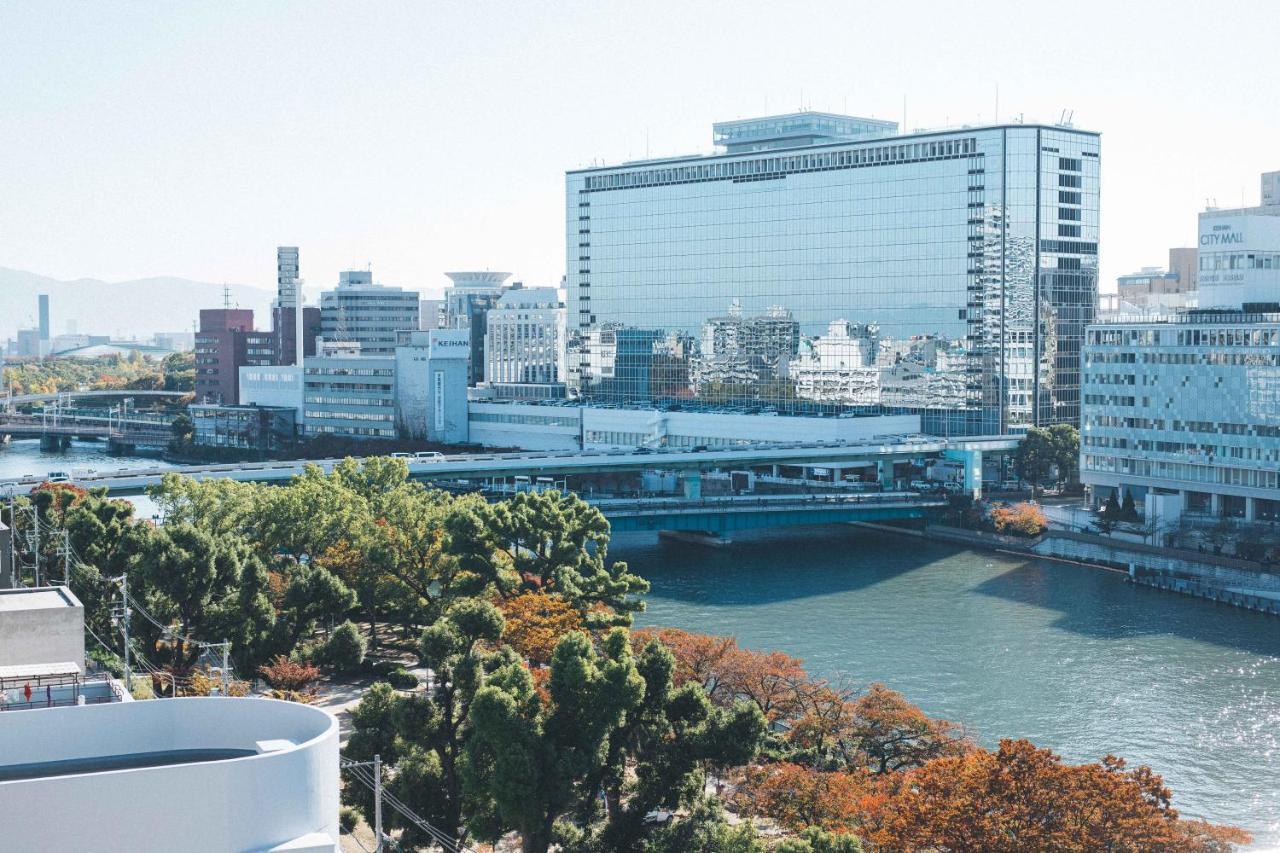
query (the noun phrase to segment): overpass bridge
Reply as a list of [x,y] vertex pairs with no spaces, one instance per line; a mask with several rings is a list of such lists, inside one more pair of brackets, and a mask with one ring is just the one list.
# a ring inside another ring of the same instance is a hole
[[70,391],[16,395],[0,395],[0,405],[10,408],[19,405],[42,402],[108,398],[160,398],[179,399],[193,395],[188,391],[112,389],[102,390]]
[[922,518],[929,509],[946,506],[945,498],[902,491],[898,493],[842,494],[743,495],[692,499],[682,498],[595,499],[588,501],[600,510],[609,521],[613,532],[656,531],[676,531],[723,536],[732,532],[782,526],[814,525],[866,521],[890,521]]
[[[701,472],[716,470],[742,470],[775,466],[822,466],[837,472],[844,467],[875,465],[882,489],[893,490],[895,463],[928,457],[947,456],[964,462],[965,489],[977,492],[981,485],[982,453],[1015,449],[1018,436],[947,438],[923,436],[897,436],[857,443],[758,444],[712,449],[639,449],[461,454],[431,459],[406,459],[412,478],[428,481],[487,481],[529,475],[552,477],[661,470],[684,473],[685,498],[701,499]],[[141,493],[171,472],[199,479],[224,478],[249,482],[284,482],[302,473],[305,466],[315,464],[327,473],[340,459],[323,459],[273,462],[193,465],[170,468],[134,468],[95,472],[76,479],[84,487],[105,487],[113,494]],[[30,491],[40,480],[22,480],[10,485],[11,490]]]
[[163,449],[173,436],[169,425],[146,419],[106,416],[86,416],[61,414],[39,416],[0,411],[0,438],[40,438],[42,449],[58,449],[66,446],[74,438],[107,440],[117,450],[131,450],[142,448]]

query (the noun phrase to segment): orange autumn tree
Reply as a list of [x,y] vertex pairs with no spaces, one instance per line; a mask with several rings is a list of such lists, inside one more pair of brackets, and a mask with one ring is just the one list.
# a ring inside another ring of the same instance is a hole
[[577,610],[560,596],[539,592],[526,592],[517,596],[497,602],[505,621],[501,640],[513,648],[522,656],[535,663],[544,664],[549,662],[556,645],[561,637],[581,627],[582,619]]
[[740,814],[770,817],[788,830],[799,831],[812,826],[829,831],[848,832],[855,829],[861,812],[862,799],[871,791],[866,775],[838,771],[820,772],[796,764],[784,762],[753,767],[745,771],[732,797],[732,805]]
[[1143,766],[1127,771],[1123,760],[1109,756],[1100,763],[1075,766],[1064,764],[1059,756],[1023,740],[1002,740],[997,751],[975,749],[963,755],[936,759],[908,772],[884,777],[881,797],[863,800],[870,807],[860,818],[859,834],[879,851],[902,853],[921,850],[982,851],[997,853],[1083,853],[1094,851],[1151,851],[1157,853],[1224,853],[1251,840],[1242,830],[1180,819],[1160,776]]
[[1038,505],[1026,501],[1012,505],[997,505],[991,511],[992,522],[997,533],[1026,537],[1036,537],[1047,529],[1047,518]]

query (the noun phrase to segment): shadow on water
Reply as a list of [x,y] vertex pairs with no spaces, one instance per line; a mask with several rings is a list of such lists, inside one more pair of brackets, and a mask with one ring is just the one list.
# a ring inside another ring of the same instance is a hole
[[1051,626],[1087,637],[1109,640],[1168,635],[1228,647],[1260,655],[1280,657],[1280,620],[1273,616],[1127,583],[1122,575],[1095,568],[1041,560],[1027,560],[972,587],[974,592],[1011,602],[1059,612]]
[[707,603],[729,607],[746,604],[754,606],[862,590],[927,566],[955,552],[950,546],[877,535],[853,527],[828,525],[767,530],[737,534],[729,544],[715,547],[661,539],[647,534],[625,534],[616,536],[610,552],[632,564],[632,569],[654,583],[650,598]]

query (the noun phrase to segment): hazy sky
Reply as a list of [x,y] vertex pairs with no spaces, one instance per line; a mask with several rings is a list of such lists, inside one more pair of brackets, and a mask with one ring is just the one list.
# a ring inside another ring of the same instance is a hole
[[1168,246],[1190,244],[1206,197],[1226,206],[1258,203],[1258,172],[1280,168],[1280,56],[1276,48],[1277,6],[1268,2],[1197,3],[873,2],[437,2],[67,3],[0,0],[0,264],[63,278],[173,275],[274,287],[274,246],[297,244],[308,284],[329,286],[339,270],[372,262],[376,280],[431,291],[442,287],[444,270],[486,268],[512,271],[528,284],[555,284],[564,270],[563,170],[592,162],[709,150],[711,121],[788,110],[800,106],[901,120],[905,94],[910,128],[992,120],[998,84],[1000,116],[1056,121],[1063,109],[1073,110],[1076,126],[1102,131],[1102,266],[1104,287],[1119,273],[1164,261]]

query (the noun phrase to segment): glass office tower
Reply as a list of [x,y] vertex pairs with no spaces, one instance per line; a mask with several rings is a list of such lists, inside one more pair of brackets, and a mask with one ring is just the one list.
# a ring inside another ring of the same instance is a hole
[[570,384],[583,399],[624,404],[775,411],[785,415],[919,411],[927,431],[946,435],[995,433],[1060,422],[1079,423],[1080,343],[1093,314],[1097,287],[1099,136],[1067,127],[1018,124],[899,135],[894,123],[813,112],[715,125],[723,153],[570,171],[565,175]]

